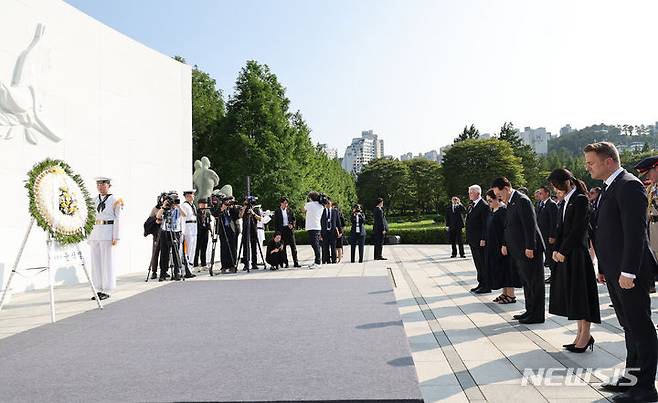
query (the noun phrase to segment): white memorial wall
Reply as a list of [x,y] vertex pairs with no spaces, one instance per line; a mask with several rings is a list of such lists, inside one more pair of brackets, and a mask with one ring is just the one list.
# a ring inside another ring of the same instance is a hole
[[[122,221],[121,239],[117,247],[118,273],[142,272],[146,275],[151,249],[151,237],[144,238],[142,226],[161,191],[173,189],[181,191],[192,187],[191,68],[153,50],[106,26],[60,0],[0,0],[0,209],[3,213],[0,223],[0,289],[3,289],[29,222],[27,191],[24,187],[27,173],[34,164],[48,157],[64,160],[83,178],[93,197],[96,193],[94,176],[113,177],[111,192],[123,198],[125,204]],[[13,292],[48,286],[48,275],[27,268],[47,265],[45,232],[35,225],[19,268],[22,275],[13,279]],[[55,268],[55,284],[68,284],[86,281],[84,274],[76,263]],[[88,263],[88,246],[83,242],[82,247]]]

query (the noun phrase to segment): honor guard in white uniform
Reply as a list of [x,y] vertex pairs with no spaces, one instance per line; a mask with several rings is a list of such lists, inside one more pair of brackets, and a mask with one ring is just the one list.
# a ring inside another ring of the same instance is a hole
[[123,200],[110,193],[111,178],[101,177],[95,179],[99,193],[94,200],[96,215],[95,225],[88,239],[90,247],[92,272],[92,280],[98,292],[98,297],[102,300],[110,297],[111,292],[116,288],[116,273],[114,263],[114,254],[119,240],[120,218],[123,205]]
[[183,210],[185,223],[183,229],[183,243],[184,243],[182,252],[184,252],[189,265],[192,265],[194,261],[194,257],[196,249],[197,235],[197,208],[194,203],[194,191],[184,191],[183,193],[185,200],[180,207]]

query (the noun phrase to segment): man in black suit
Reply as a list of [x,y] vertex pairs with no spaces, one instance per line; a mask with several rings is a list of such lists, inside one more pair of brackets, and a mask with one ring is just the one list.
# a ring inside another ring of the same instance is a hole
[[384,203],[382,198],[377,198],[375,204],[376,206],[373,211],[374,222],[373,227],[373,236],[372,236],[374,247],[374,260],[388,260],[382,256],[384,239],[385,235],[388,230],[388,224],[384,213],[383,208]]
[[323,212],[320,220],[321,224],[322,256],[322,263],[336,263],[336,246],[338,231],[341,230],[338,211],[332,207],[331,201],[327,196]]
[[[599,282],[606,284],[619,322],[624,329],[627,353],[625,378],[601,385],[604,389],[625,392],[612,398],[614,402],[658,401],[658,394],[654,386],[658,356],[658,343],[656,339],[656,330],[652,321],[649,291],[653,281],[656,263],[648,243],[646,213],[648,204],[646,192],[642,182],[621,167],[618,151],[612,143],[600,142],[586,146],[584,150],[586,167],[592,178],[605,181],[598,201],[594,248],[598,259]],[[634,378],[638,381],[633,385]]]
[[446,225],[450,242],[452,247],[452,251],[451,258],[455,258],[457,255],[457,245],[458,243],[460,257],[465,257],[462,234],[462,230],[464,226],[464,221],[463,216],[467,211],[461,203],[459,198],[453,195],[451,202],[452,202],[451,207],[448,208],[446,212]]
[[[558,212],[558,205],[550,198],[550,192],[546,186],[541,186],[536,192],[536,197],[538,202],[536,210],[537,222],[546,248],[545,253],[544,266],[549,267],[552,273],[555,263],[552,258],[553,246],[556,240],[556,236]],[[545,283],[550,283],[551,275],[545,281]]]
[[280,198],[280,209],[277,209],[274,214],[274,223],[275,231],[282,233],[283,247],[283,254],[285,257],[285,267],[289,267],[286,250],[286,246],[290,246],[292,256],[295,268],[301,267],[298,262],[294,230],[296,222],[294,212],[289,207],[289,201],[287,197],[284,196]]
[[500,252],[504,255],[509,255],[521,278],[524,289],[526,312],[522,314],[513,316],[521,323],[526,324],[543,323],[545,319],[545,292],[543,260],[543,253],[545,248],[541,232],[537,223],[535,210],[531,201],[526,195],[513,189],[509,180],[503,176],[494,180],[492,187],[497,197],[507,204],[507,212],[503,245]]
[[481,197],[481,187],[478,185],[473,185],[468,188],[469,198],[472,202],[467,211],[466,220],[466,236],[476,269],[478,285],[470,290],[479,294],[490,293],[489,274],[485,263],[486,229],[487,219],[490,212],[488,205]]

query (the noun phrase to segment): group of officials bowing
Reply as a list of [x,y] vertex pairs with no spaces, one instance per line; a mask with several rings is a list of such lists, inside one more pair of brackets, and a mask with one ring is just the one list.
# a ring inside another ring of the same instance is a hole
[[[458,241],[459,212],[466,212],[466,235],[477,271],[478,284],[472,291],[479,294],[489,293],[493,289],[502,289],[503,293],[493,301],[504,304],[516,302],[513,289],[523,286],[526,311],[513,317],[523,324],[543,323],[545,319],[545,293],[544,264],[551,269],[548,312],[577,321],[578,329],[574,342],[563,346],[567,351],[578,353],[593,350],[594,340],[590,333],[590,325],[601,321],[597,282],[606,285],[617,317],[624,331],[627,352],[625,376],[602,384],[603,389],[621,393],[612,397],[615,402],[658,401],[658,395],[654,385],[658,355],[656,329],[651,319],[650,293],[658,267],[648,236],[647,226],[658,221],[658,205],[655,201],[658,178],[658,156],[641,161],[635,168],[653,183],[648,197],[644,184],[621,166],[618,150],[612,143],[598,142],[584,148],[585,166],[593,179],[604,181],[596,198],[590,198],[583,182],[566,169],[555,169],[546,180],[555,191],[558,203],[552,201],[547,187],[541,187],[535,195],[538,202],[535,206],[527,195],[514,188],[508,179],[502,177],[494,180],[484,201],[479,185],[469,187],[470,206],[463,211],[455,197],[447,215],[451,240]],[[598,261],[598,275],[594,268],[593,257]],[[456,257],[457,248],[453,245],[452,256]]]

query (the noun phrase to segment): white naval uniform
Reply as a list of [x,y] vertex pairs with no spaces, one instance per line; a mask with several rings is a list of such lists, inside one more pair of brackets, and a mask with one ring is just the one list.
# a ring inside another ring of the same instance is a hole
[[184,219],[185,221],[183,233],[183,238],[185,254],[189,265],[191,266],[194,261],[194,257],[196,249],[197,237],[197,225],[196,208],[186,201],[181,204],[181,209],[183,209],[185,215]]
[[[97,291],[105,293],[109,295],[116,287],[116,272],[114,264],[114,254],[116,248],[112,246],[112,240],[119,240],[120,218],[123,205],[122,200],[111,194],[106,198],[100,195],[94,199],[96,212],[96,222],[88,239],[91,254],[92,280]],[[104,200],[104,205],[99,210],[99,206]]]

